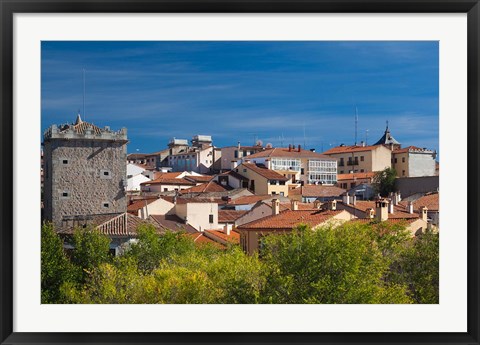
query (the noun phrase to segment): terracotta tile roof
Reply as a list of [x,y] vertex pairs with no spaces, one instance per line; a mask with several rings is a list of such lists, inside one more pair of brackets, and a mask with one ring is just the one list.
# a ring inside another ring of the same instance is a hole
[[[388,213],[388,217],[392,219],[398,219],[419,218],[419,214],[415,213],[411,214],[407,212],[406,208],[403,205],[399,204],[394,206],[394,213]],[[351,203],[347,205],[340,201],[339,200],[339,204],[344,205],[344,206],[364,212],[369,208],[373,209],[375,213],[375,201],[356,201],[355,206]]]
[[195,186],[195,183],[187,180],[183,178],[169,178],[162,176],[160,176],[160,177],[152,181],[147,181],[140,184],[142,186],[154,185],[158,184],[173,185],[186,185]]
[[218,222],[221,223],[232,223],[249,211],[239,210],[218,210]]
[[309,225],[313,227],[323,223],[344,211],[342,210],[333,211],[327,210],[299,210],[297,211],[285,210],[276,215],[271,215],[249,223],[247,223],[237,228],[239,230],[248,230],[267,229],[276,230],[274,229],[283,230],[288,230],[293,228],[300,223]]
[[[211,197],[211,198],[200,197],[194,196],[196,197],[178,197],[176,198],[176,202],[177,204],[196,203],[213,203],[222,204],[226,203],[226,201],[221,199],[222,198],[215,198]],[[174,203],[174,196],[161,196],[161,198],[169,202]]]
[[[439,211],[439,193],[433,193],[422,196],[418,199],[414,201],[413,202],[414,208],[418,213],[422,206],[426,206],[428,209],[428,211]],[[406,208],[409,202],[405,201],[401,201],[400,204]]]
[[249,181],[247,180],[249,179],[232,170],[227,172],[226,172],[219,175],[220,176],[229,175],[239,180]]
[[400,153],[405,153],[411,151],[424,151],[423,149],[415,146],[409,146],[407,147],[395,150],[391,153],[395,154]]
[[333,186],[315,185],[305,185],[301,187],[300,186],[301,190],[302,196],[307,197],[337,197],[346,192],[346,190],[338,187]]
[[347,180],[360,179],[370,179],[374,177],[375,173],[376,172],[366,172],[364,173],[357,173],[341,174],[337,174],[337,181]]
[[301,149],[299,153],[298,148],[290,150],[287,148],[273,148],[271,149],[267,149],[263,151],[247,156],[246,159],[251,159],[269,157],[280,157],[303,158],[318,159],[327,160],[332,160],[332,158],[319,153],[314,152],[307,150]]
[[79,122],[77,119],[77,123],[73,125],[68,125],[60,129],[61,132],[65,131],[70,128],[71,128],[78,134],[83,134],[87,131],[86,130],[90,128],[95,135],[101,134],[101,132],[104,131],[97,126],[91,123],[85,122],[80,120]]
[[170,230],[175,232],[180,231],[185,231],[188,233],[197,233],[197,230],[189,224],[185,224],[182,219],[175,215],[149,215],[155,221],[159,228],[165,230]]
[[243,166],[255,172],[260,175],[269,180],[288,181],[289,179],[273,170],[271,170],[262,165],[259,165],[251,163],[242,163],[238,168],[239,170]]
[[132,203],[127,206],[127,211],[130,212],[136,212],[147,205],[157,200],[158,199],[151,198],[147,198],[149,199],[137,200],[133,201]]
[[231,243],[238,244],[240,243],[240,235],[238,232],[234,231],[230,231],[230,235],[228,235],[224,232],[220,230],[205,230],[206,235],[215,240],[215,237],[220,239],[221,240]]
[[248,196],[242,196],[228,202],[229,205],[247,205],[254,204],[260,201],[273,198],[271,195],[250,195]]
[[[298,202],[298,210],[316,210],[313,203],[304,203]],[[286,210],[291,210],[292,208],[291,202],[281,202],[280,205],[280,209],[281,211]],[[270,203],[265,203],[268,204],[271,208],[272,204]]]
[[224,192],[230,190],[231,190],[231,188],[227,188],[221,185],[215,181],[209,181],[211,182],[201,184],[187,189],[182,190],[182,194],[189,193],[197,193],[216,192]]
[[214,177],[215,176],[204,175],[198,176],[192,175],[190,176],[185,176],[184,178],[191,181],[199,183],[206,182],[210,182]]
[[144,159],[145,158],[147,154],[139,153],[132,153],[127,155],[127,160],[129,160]]
[[[149,224],[154,226],[158,233],[164,233],[165,231],[155,222],[150,219],[142,219],[134,215],[127,213],[119,213],[121,214],[96,215],[90,216],[90,220],[86,223],[93,226],[103,234],[112,237],[137,237],[137,227],[142,224]],[[73,226],[67,226],[65,227],[60,227],[57,231],[61,234],[73,234],[75,229]]]
[[352,145],[350,146],[340,146],[334,147],[322,153],[325,155],[336,154],[345,153],[356,152],[360,152],[371,151],[383,146],[383,145],[360,146],[359,146]]
[[203,233],[196,232],[198,233],[185,234],[188,236],[192,239],[197,246],[210,245],[220,249],[225,249],[227,248],[223,245],[209,238]]

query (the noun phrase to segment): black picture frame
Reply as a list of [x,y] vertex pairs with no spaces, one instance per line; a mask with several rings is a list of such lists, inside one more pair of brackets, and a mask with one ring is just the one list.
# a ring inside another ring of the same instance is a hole
[[[0,340],[2,344],[45,344],[49,343],[76,344],[144,344],[235,343],[239,344],[294,343],[370,344],[375,343],[418,344],[479,344],[479,252],[480,246],[478,233],[479,227],[478,197],[480,190],[478,181],[479,161],[479,120],[480,78],[479,61],[480,5],[478,0],[406,0],[402,1],[366,0],[257,0],[200,0],[196,1],[172,0],[125,0],[121,1],[97,0],[34,0],[28,1],[0,0],[1,30],[0,50],[1,66],[1,111],[0,122],[1,138],[0,203]],[[15,177],[13,165],[13,17],[15,13],[142,13],[146,12],[181,13],[226,13],[230,12],[287,13],[319,12],[326,13],[440,13],[445,12],[468,13],[468,157],[468,276],[468,330],[464,333],[250,333],[19,333],[13,332],[13,199],[13,181]]]

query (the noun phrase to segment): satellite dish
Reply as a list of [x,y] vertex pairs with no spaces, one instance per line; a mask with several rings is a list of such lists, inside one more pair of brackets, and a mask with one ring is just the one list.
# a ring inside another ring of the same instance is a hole
[[257,140],[256,142],[256,146],[262,146],[263,144],[264,143],[260,140]]
[[267,143],[266,146],[266,148],[272,148],[273,147],[272,143]]

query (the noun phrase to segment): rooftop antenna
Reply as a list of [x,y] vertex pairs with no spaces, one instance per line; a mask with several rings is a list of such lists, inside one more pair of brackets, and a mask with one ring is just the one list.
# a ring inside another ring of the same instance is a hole
[[282,131],[281,142],[281,147],[283,147],[284,143],[284,135]]
[[85,94],[86,96],[85,89],[85,69],[83,69],[83,115],[82,113],[84,120],[83,118],[84,122],[86,120],[85,107],[85,101],[86,97]]
[[368,146],[368,135],[369,129],[366,129],[365,132],[365,145]]
[[357,135],[358,119],[358,109],[356,105],[355,108],[355,146],[357,146]]

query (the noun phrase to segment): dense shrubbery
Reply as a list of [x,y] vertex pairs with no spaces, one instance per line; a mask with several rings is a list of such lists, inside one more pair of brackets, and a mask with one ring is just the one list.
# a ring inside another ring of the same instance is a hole
[[77,230],[73,238],[74,251],[70,256],[66,256],[62,248],[62,242],[49,224],[42,227],[42,303],[279,303],[438,303],[438,234],[429,233],[413,240],[401,226],[392,227],[381,223],[372,225],[348,223],[336,228],[326,227],[313,231],[306,226],[299,225],[292,234],[264,237],[261,257],[247,255],[236,245],[224,250],[208,245],[197,248],[189,237],[178,233],[168,233],[159,237],[151,227],[144,226],[139,229],[139,240],[121,256],[113,257],[108,254],[108,239],[94,230]]

